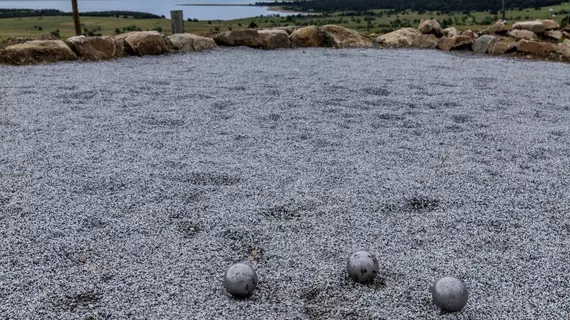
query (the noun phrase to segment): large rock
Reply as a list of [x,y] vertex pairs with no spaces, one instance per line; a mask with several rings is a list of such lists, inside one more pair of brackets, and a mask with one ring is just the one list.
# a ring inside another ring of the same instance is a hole
[[325,37],[323,33],[317,27],[313,26],[310,26],[302,28],[296,30],[291,34],[290,39],[291,43],[295,46],[302,47],[320,47],[324,46],[325,42]]
[[37,40],[35,41],[30,41],[25,43],[12,45],[0,51],[0,63],[16,65],[35,64],[45,62],[50,62],[69,61],[78,59],[78,57],[64,41],[60,40]]
[[415,47],[427,49],[433,49],[437,48],[437,47],[439,40],[434,34],[422,34],[421,36],[417,38],[413,41],[412,46]]
[[69,38],[66,42],[69,46],[72,49],[82,58],[86,60],[108,60],[124,56],[124,41],[119,41],[112,37],[87,37],[83,36],[76,36]]
[[539,20],[541,19],[537,20],[537,21],[543,24],[545,28],[545,30],[552,30],[559,29],[560,27],[560,26],[556,21],[547,19],[545,20]]
[[525,40],[521,40],[517,43],[517,47],[520,52],[528,53],[538,55],[543,55],[557,51],[557,47],[555,44],[543,42]]
[[508,28],[507,27],[502,20],[499,20],[496,22],[488,28],[488,31],[495,34],[505,34],[508,32]]
[[290,48],[291,44],[290,43],[289,36],[285,30],[260,30],[258,32],[262,39],[263,43],[263,49],[268,50],[276,49],[281,48]]
[[115,36],[115,39],[124,41],[125,49],[125,54],[132,54],[140,56],[153,55],[160,55],[168,52],[166,44],[161,34],[155,31],[141,31],[139,32],[131,32]]
[[325,36],[327,45],[336,48],[368,48],[373,46],[373,41],[368,38],[362,36],[354,30],[335,25],[324,25],[321,29]]
[[490,45],[492,43],[498,40],[498,38],[494,36],[488,35],[483,35],[475,40],[472,47],[473,51],[479,53],[485,53],[487,52]]
[[440,50],[445,51],[449,51],[453,48],[454,40],[455,37],[447,37],[443,36],[445,37],[440,38],[437,46]]
[[567,39],[563,42],[558,44],[557,49],[557,53],[558,53],[565,57],[570,58],[570,40],[568,39]]
[[557,40],[559,40],[563,38],[563,34],[561,31],[555,30],[548,30],[550,31],[546,31],[545,34],[548,37]]
[[459,36],[449,37],[444,37],[440,38],[437,46],[440,50],[444,51],[459,50],[467,50],[471,49],[474,40],[470,36],[460,35]]
[[419,25],[418,28],[419,31],[424,34],[433,34],[439,37],[443,35],[442,29],[438,21],[434,19],[431,19],[427,20],[422,20]]
[[245,29],[243,30],[238,30],[228,31],[223,33],[217,34],[214,38],[217,45],[224,46],[245,46],[255,48],[263,48],[263,41],[257,30],[253,29]]
[[498,42],[492,42],[489,46],[487,52],[491,54],[497,55],[511,53],[516,51],[517,49],[517,44],[514,42],[500,41],[496,41]]
[[300,27],[294,26],[286,26],[282,27],[277,27],[269,29],[266,30],[281,30],[286,31],[287,34],[290,35],[297,29],[301,28]]
[[472,30],[467,30],[460,33],[460,36],[465,36],[471,38],[473,40],[474,40],[480,36]]
[[542,22],[538,21],[526,21],[522,22],[518,22],[512,25],[513,29],[522,30],[527,30],[536,33],[542,33],[546,31],[546,27],[545,26]]
[[418,41],[422,34],[419,30],[412,28],[403,28],[384,35],[380,36],[375,41],[380,44],[385,46],[396,47],[407,47],[411,46]]
[[453,49],[471,49],[474,39],[472,36],[468,35],[461,35],[454,37],[454,40]]
[[458,30],[454,27],[448,27],[450,28],[443,29],[442,32],[444,36],[451,37],[459,35],[459,34]]
[[366,31],[365,31],[358,33],[363,37],[368,39],[373,43],[375,43],[378,36],[376,33],[370,33]]
[[538,37],[534,32],[527,30],[513,30],[509,32],[509,36],[513,37],[516,40],[522,40],[520,39],[529,40],[536,40],[539,38]]
[[211,49],[217,47],[217,46],[214,40],[210,38],[187,33],[177,33],[179,34],[174,34],[168,37],[170,42],[176,51],[183,52],[196,52]]

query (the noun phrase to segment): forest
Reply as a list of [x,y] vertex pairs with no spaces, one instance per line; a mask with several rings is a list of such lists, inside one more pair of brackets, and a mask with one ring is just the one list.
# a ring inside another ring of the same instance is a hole
[[[363,11],[377,9],[389,9],[404,10],[408,9],[416,11],[420,13],[427,11],[436,11],[445,13],[456,12],[487,11],[494,14],[501,10],[502,4],[502,0],[455,0],[451,1],[447,0],[324,0],[302,1],[292,1],[280,2],[277,4],[287,10],[302,11],[329,12],[344,11]],[[562,3],[560,0],[505,0],[505,9],[537,8],[553,5],[558,5]],[[256,5],[264,5],[275,6],[277,2],[257,2]]]
[[[0,9],[0,18],[12,18],[52,16],[71,16],[73,13],[52,9],[44,9],[40,10],[28,9]],[[141,12],[129,11],[102,11],[100,12],[81,12],[81,16],[100,17],[132,17],[136,19],[156,19],[161,17],[153,14]]]

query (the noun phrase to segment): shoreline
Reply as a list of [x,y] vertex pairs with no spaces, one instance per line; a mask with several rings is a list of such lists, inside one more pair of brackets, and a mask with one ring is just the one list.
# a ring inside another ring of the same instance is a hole
[[296,11],[284,9],[284,7],[280,6],[270,6],[268,7],[264,7],[269,11],[279,12],[286,13],[298,14],[305,15],[318,15],[319,13],[314,12],[310,12]]

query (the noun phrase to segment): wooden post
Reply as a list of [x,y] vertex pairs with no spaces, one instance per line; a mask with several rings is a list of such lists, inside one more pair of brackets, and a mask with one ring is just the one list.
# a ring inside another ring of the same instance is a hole
[[506,17],[505,16],[505,0],[502,0],[502,21],[504,22]]
[[171,16],[172,30],[172,34],[180,33],[184,33],[184,28],[183,11],[181,10],[172,10],[171,12],[170,10]]
[[78,36],[82,34],[81,29],[80,21],[79,19],[78,0],[72,0],[72,4],[73,18],[75,29],[76,36]]

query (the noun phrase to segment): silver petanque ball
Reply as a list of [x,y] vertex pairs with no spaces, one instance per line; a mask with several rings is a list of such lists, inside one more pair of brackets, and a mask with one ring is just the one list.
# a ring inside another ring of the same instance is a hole
[[347,271],[350,277],[355,281],[362,283],[369,282],[373,280],[377,276],[379,269],[379,264],[377,258],[372,254],[366,251],[359,251],[353,253],[348,257],[347,264]]
[[243,298],[251,296],[256,288],[257,287],[258,279],[257,275],[254,269],[250,266],[246,264],[242,263],[236,263],[229,268],[226,273],[224,279],[224,284],[227,291],[234,297]]
[[444,311],[451,312],[459,311],[466,305],[468,298],[468,291],[466,286],[463,281],[454,277],[443,277],[435,282],[432,291],[432,299],[437,306]]

